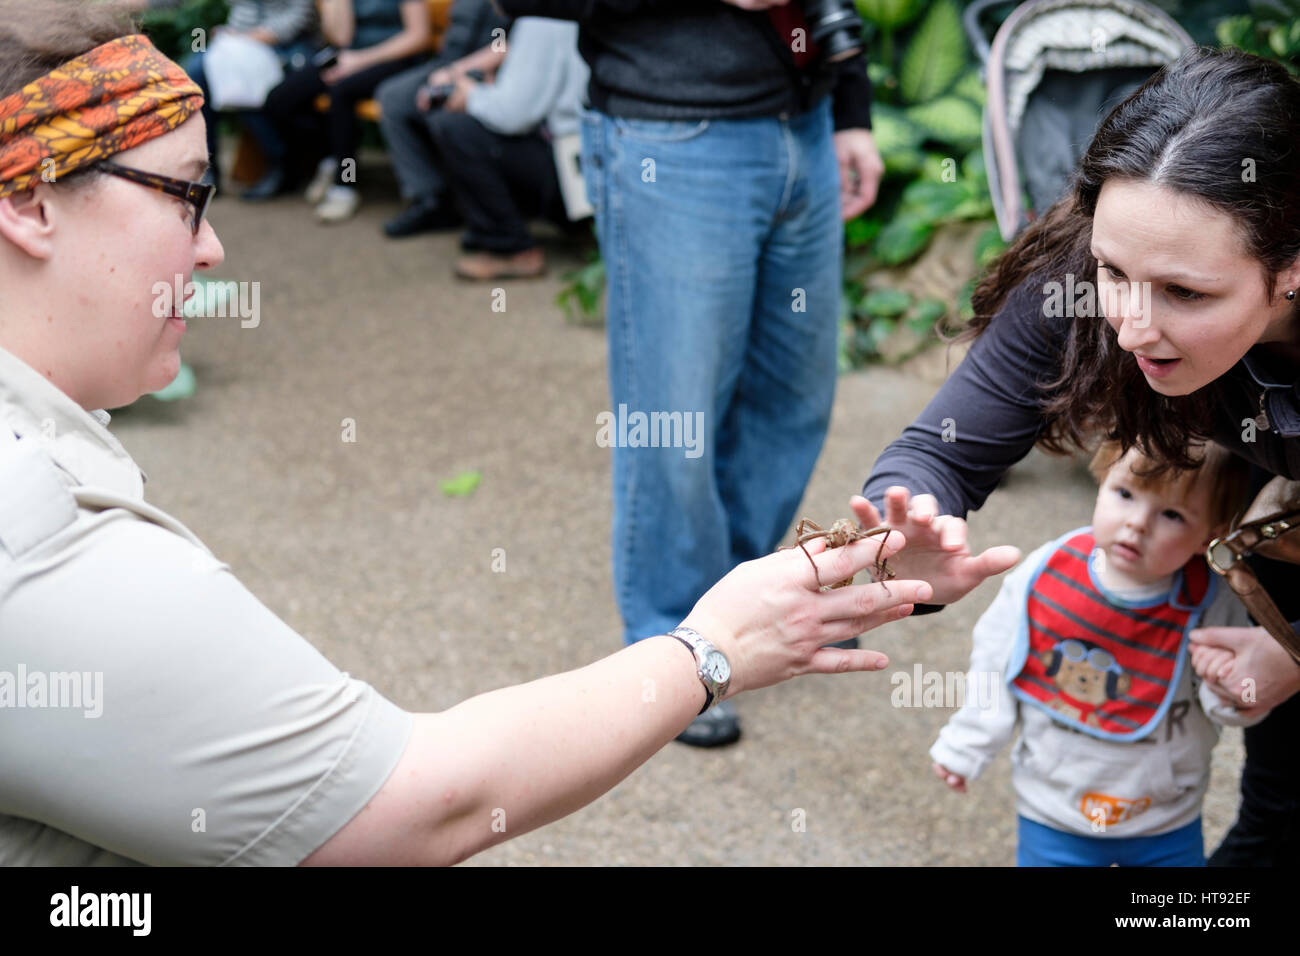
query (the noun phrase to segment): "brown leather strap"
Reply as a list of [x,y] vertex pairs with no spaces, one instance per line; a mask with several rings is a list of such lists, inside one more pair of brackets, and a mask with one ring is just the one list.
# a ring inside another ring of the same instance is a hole
[[1253,618],[1300,663],[1300,638],[1278,608],[1249,565],[1244,560],[1238,560],[1227,570],[1226,577],[1233,590],[1241,599]]

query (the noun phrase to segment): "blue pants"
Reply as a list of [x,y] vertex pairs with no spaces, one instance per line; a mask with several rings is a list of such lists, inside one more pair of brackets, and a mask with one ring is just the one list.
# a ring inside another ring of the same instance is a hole
[[[607,273],[607,320],[611,413],[631,424],[613,436],[613,573],[627,643],[664,632],[680,623],[703,593],[737,564],[771,552],[789,527],[825,438],[835,387],[842,262],[839,180],[828,97],[810,111],[790,117],[673,121],[626,119],[588,110],[583,113],[581,163]],[[682,425],[700,425],[702,434],[666,434],[673,412]],[[661,428],[637,432],[636,419],[658,413]]]
[[1156,866],[1205,867],[1201,818],[1176,830],[1155,836],[1133,837],[1093,837],[1057,830],[1019,816],[1017,866],[1082,866],[1097,867],[1110,865],[1151,867]]

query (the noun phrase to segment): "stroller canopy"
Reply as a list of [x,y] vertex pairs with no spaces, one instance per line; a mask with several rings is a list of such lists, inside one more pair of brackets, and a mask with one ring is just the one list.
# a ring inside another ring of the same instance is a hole
[[[1177,58],[1194,41],[1168,14],[1140,0],[1031,0],[1015,9],[998,31],[991,47],[971,33],[985,64],[989,96],[984,125],[984,144],[991,191],[1002,236],[1009,241],[1037,213],[1057,201],[1102,117],[1160,67]],[[968,31],[977,23],[979,13],[992,3],[977,3],[967,10]],[[1022,189],[1029,193],[1029,208],[1022,203]]]

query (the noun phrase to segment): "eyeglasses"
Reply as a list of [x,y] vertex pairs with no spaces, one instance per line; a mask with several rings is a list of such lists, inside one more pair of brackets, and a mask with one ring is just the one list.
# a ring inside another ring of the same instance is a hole
[[193,234],[197,236],[211,201],[216,191],[216,185],[209,183],[200,183],[178,179],[121,166],[107,161],[102,161],[94,166],[102,171],[184,200],[193,208],[191,222]]

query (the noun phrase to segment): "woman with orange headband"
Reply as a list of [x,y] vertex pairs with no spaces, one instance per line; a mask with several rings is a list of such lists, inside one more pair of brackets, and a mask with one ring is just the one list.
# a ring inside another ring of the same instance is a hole
[[[883,654],[823,646],[904,616],[932,590],[916,580],[821,590],[899,549],[902,536],[865,540],[833,551],[783,552],[740,566],[708,592],[674,634],[652,638],[579,670],[486,694],[439,713],[405,713],[364,682],[342,673],[256,600],[182,523],[144,501],[142,473],[111,433],[105,413],[167,383],[176,372],[185,325],[178,302],[159,313],[152,289],[222,263],[223,249],[205,214],[213,190],[201,182],[207,156],[198,88],[143,37],[131,35],[100,5],[40,0],[0,0],[0,701],[0,864],[294,864],[455,862],[506,838],[505,813],[511,837],[571,813],[612,787],[720,699],[799,675],[880,669]],[[654,681],[656,707],[643,705],[645,681]],[[93,310],[82,292],[90,282],[97,292]]]

